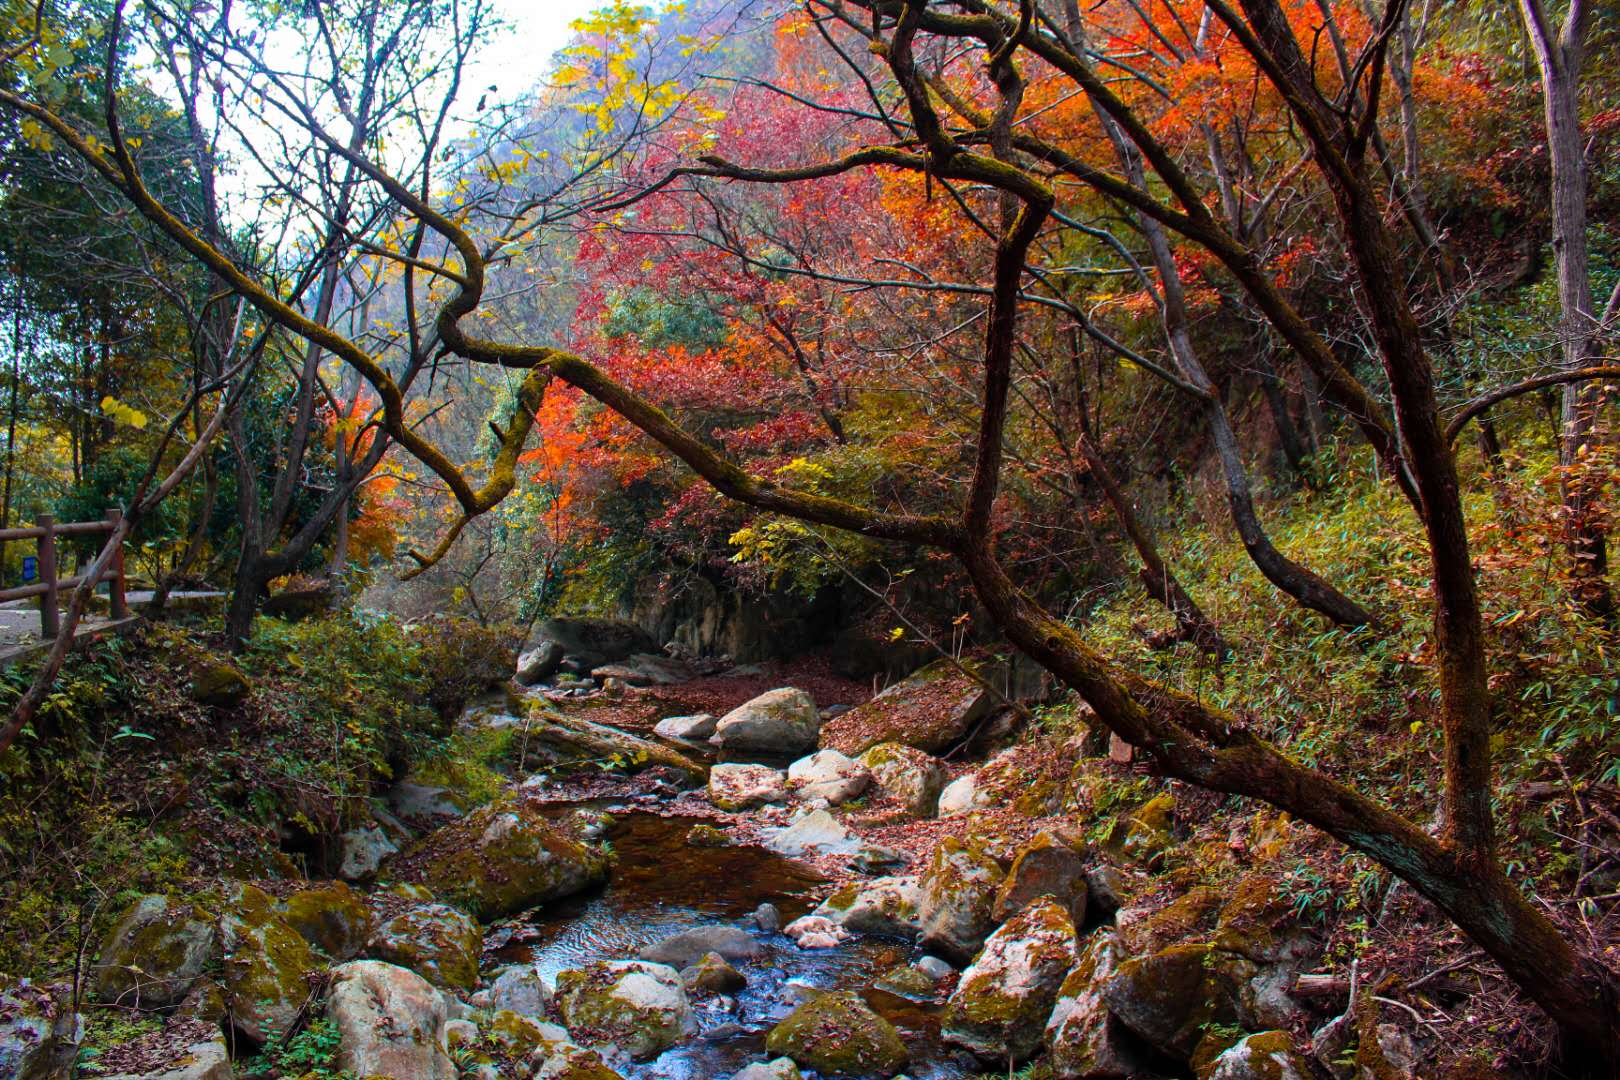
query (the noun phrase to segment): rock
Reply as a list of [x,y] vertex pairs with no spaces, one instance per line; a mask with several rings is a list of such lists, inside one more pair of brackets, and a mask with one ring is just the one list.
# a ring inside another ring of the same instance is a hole
[[623,1080],[622,1075],[607,1065],[596,1051],[566,1043],[559,1046],[544,1059],[534,1074],[535,1080]]
[[592,666],[623,659],[638,653],[657,653],[658,645],[651,636],[635,624],[613,619],[585,617],[559,617],[545,620],[536,627],[530,639],[531,648],[541,648],[545,642],[555,643],[567,656],[579,658]]
[[1127,955],[1117,933],[1109,929],[1100,929],[1087,939],[1074,966],[1064,980],[1044,1033],[1051,1068],[1058,1080],[1095,1080],[1136,1076],[1144,1071],[1144,1063],[1118,1020],[1109,1012],[1101,991]]
[[318,961],[303,937],[276,914],[273,899],[253,885],[242,885],[219,926],[223,965],[221,979],[230,1027],[249,1041],[261,1045],[282,1037],[296,1021],[312,992],[307,976],[325,966]]
[[696,1024],[680,976],[672,966],[639,961],[598,961],[580,969],[561,972],[557,980],[557,1001],[562,1017],[572,1033],[588,1042],[616,1046],[638,1061],[649,1060],[696,1031]]
[[408,910],[387,921],[375,931],[367,946],[368,953],[377,959],[408,968],[435,985],[449,989],[471,990],[477,983],[482,934],[477,924],[461,911],[443,904],[426,904]]
[[519,964],[500,970],[488,988],[488,1008],[497,1011],[507,1011],[523,1016],[544,1017],[555,992],[533,964]]
[[478,1041],[480,1037],[478,1026],[470,1020],[448,1019],[444,1027],[444,1037],[447,1048],[453,1050],[459,1047],[470,1047]]
[[400,781],[387,788],[385,798],[392,812],[400,818],[416,827],[430,829],[462,817],[464,811],[448,789],[405,781]]
[[0,1076],[13,1080],[64,1080],[72,1074],[82,1034],[82,1024],[77,1016],[49,993],[31,983],[0,976]]
[[543,682],[556,673],[564,657],[563,647],[557,641],[541,641],[536,647],[523,653],[519,656],[515,673],[515,681],[523,686],[532,686]]
[[937,957],[926,955],[916,961],[914,966],[937,981],[955,973],[955,969],[947,962]]
[[716,717],[708,713],[668,717],[658,722],[653,729],[656,734],[667,739],[690,742],[700,742],[708,739],[715,734],[718,722]]
[[189,689],[190,695],[194,701],[210,707],[229,708],[240,704],[251,692],[251,683],[240,669],[225,661],[212,660],[202,664],[193,671]]
[[916,965],[902,964],[888,970],[872,984],[874,989],[917,1003],[930,1003],[935,1001],[937,996],[937,980]]
[[1172,842],[1171,825],[1171,814],[1174,808],[1174,798],[1167,792],[1156,797],[1134,811],[1119,816],[1111,824],[1100,843],[1103,850],[1123,861],[1134,861],[1151,866]]
[[442,1031],[447,1020],[443,995],[416,973],[379,961],[365,960],[347,963],[333,970],[326,1012],[339,1033],[338,1066],[354,1076],[410,1077],[425,1080],[456,1080],[459,1073],[444,1047]]
[[831,805],[839,805],[861,795],[871,783],[872,775],[864,766],[836,750],[822,750],[791,763],[787,772],[789,789],[804,799],[824,799]]
[[764,949],[757,940],[741,928],[720,924],[715,924],[695,928],[675,934],[640,950],[637,958],[656,964],[663,964],[679,969],[689,967],[711,952],[730,962],[741,962],[757,958]]
[[673,685],[689,681],[696,677],[696,672],[687,664],[679,660],[650,653],[636,653],[620,661],[596,667],[590,672],[598,681],[614,677],[631,686]]
[[844,928],[832,920],[819,915],[807,915],[793,921],[784,928],[783,933],[795,941],[799,947],[805,949],[828,948],[836,947],[850,936]]
[[782,925],[781,914],[774,904],[766,902],[760,904],[755,910],[752,916],[753,923],[764,933],[775,933],[779,931]]
[[568,1032],[558,1025],[541,1020],[534,1016],[506,1009],[496,1009],[483,1024],[489,1040],[500,1047],[504,1056],[513,1059],[522,1059],[537,1053],[548,1055],[556,1050],[560,1045],[571,1041]]
[[788,795],[786,777],[777,770],[758,764],[723,764],[715,764],[710,770],[708,782],[708,798],[717,808],[729,811],[738,811],[774,802],[784,802]]
[[920,918],[918,910],[920,891],[916,877],[887,877],[864,883],[853,882],[838,889],[817,907],[813,914],[831,920],[851,932],[875,934],[914,939],[919,935]]
[[803,1080],[803,1075],[790,1058],[782,1057],[769,1062],[757,1062],[749,1065],[734,1075],[730,1080]]
[[685,842],[688,846],[703,848],[721,848],[731,846],[731,837],[723,830],[707,824],[698,824],[689,829],[685,837]]
[[859,758],[860,763],[867,768],[883,797],[899,803],[910,817],[921,819],[933,818],[936,814],[944,781],[944,769],[937,759],[923,751],[897,742],[885,742],[867,749]]
[[1205,1030],[1214,1025],[1253,1027],[1248,985],[1256,972],[1255,965],[1239,956],[1199,944],[1183,944],[1149,956],[1124,961],[1102,989],[1109,1011],[1157,1052],[1184,1062],[1189,1061]]
[[1132,955],[1151,955],[1191,937],[1205,935],[1212,927],[1222,902],[1222,894],[1211,888],[1198,885],[1159,908],[1138,906],[1125,908],[1116,914],[1115,924],[1125,949]]
[[[998,699],[950,660],[943,659],[930,664],[889,687],[865,703],[828,722],[821,732],[820,745],[856,756],[881,743],[898,742],[936,755],[967,735],[971,727],[988,714]],[[980,668],[981,673],[994,679],[994,671]]]
[[975,810],[985,808],[994,804],[994,797],[986,790],[980,787],[976,774],[968,773],[947,784],[942,790],[937,801],[937,815],[942,818],[963,816]]
[[159,1010],[179,1004],[216,953],[218,937],[214,916],[191,903],[151,894],[137,899],[102,940],[92,982],[95,1000],[124,1007]]
[[340,862],[337,876],[350,881],[360,881],[372,876],[385,860],[399,850],[382,828],[367,826],[344,832],[340,837]]
[[1206,1076],[1201,1074],[1201,1080],[1311,1080],[1315,1073],[1306,1057],[1298,1048],[1292,1035],[1286,1031],[1269,1031],[1246,1036],[1218,1056]]
[[1077,926],[1084,922],[1087,900],[1084,860],[1079,853],[1053,836],[1050,832],[1043,831],[1017,856],[996,895],[991,915],[997,923],[1010,919],[1032,901],[1045,895],[1054,898],[1068,911],[1072,922]]
[[892,1076],[904,1066],[909,1055],[894,1026],[873,1011],[857,993],[832,991],[801,1005],[770,1031],[765,1044],[770,1054],[788,1057],[798,1065],[828,1076]]
[[161,1066],[150,1066],[140,1074],[123,1074],[105,1077],[104,1080],[234,1080],[235,1074],[224,1038],[220,1036],[197,1042],[178,1050],[177,1054]]
[[710,952],[680,972],[682,980],[689,992],[709,995],[735,993],[746,987],[747,978],[718,953]]
[[924,946],[954,961],[965,963],[972,959],[994,928],[992,910],[996,894],[1005,876],[994,860],[977,847],[968,847],[954,837],[945,837],[933,850],[928,865],[919,878],[919,925]]
[[1211,945],[1240,954],[1260,965],[1287,964],[1295,966],[1316,959],[1320,944],[1313,934],[1298,922],[1293,904],[1280,892],[1274,879],[1263,872],[1243,877],[1222,899]]
[[1088,905],[1105,917],[1113,915],[1126,905],[1135,890],[1130,879],[1118,868],[1104,863],[1089,866],[1086,873]]
[[334,960],[345,961],[358,955],[374,928],[374,916],[362,896],[339,880],[321,886],[300,891],[277,903],[277,911],[283,921],[312,945]]
[[757,696],[729,712],[718,721],[713,740],[725,749],[786,754],[801,753],[815,748],[821,721],[814,702],[810,695],[796,688],[779,688]]
[[767,848],[790,857],[800,857],[810,853],[850,855],[862,850],[862,841],[825,810],[817,809],[801,816],[788,826],[768,837],[764,842]]
[[879,875],[903,869],[910,865],[911,858],[907,853],[895,848],[872,844],[864,844],[851,860],[851,866],[864,874]]
[[971,966],[965,970],[950,999],[942,1027],[944,1039],[987,1062],[1019,1063],[1031,1057],[1041,1045],[1043,1033],[1065,977],[1076,960],[1075,928],[1065,907],[1050,896],[1041,896],[1024,908],[991,936]]
[[532,808],[520,803],[481,808],[461,820],[440,828],[409,853],[410,864],[401,879],[424,884],[438,897],[486,920],[514,914],[546,902],[575,894],[606,880],[608,865],[605,857],[561,832]]

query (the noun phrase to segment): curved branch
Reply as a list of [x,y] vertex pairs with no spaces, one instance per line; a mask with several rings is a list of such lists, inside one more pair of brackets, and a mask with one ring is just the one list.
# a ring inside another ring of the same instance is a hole
[[1444,434],[1447,445],[1452,444],[1469,421],[1498,403],[1526,393],[1551,386],[1599,379],[1620,378],[1620,365],[1599,365],[1537,376],[1481,395],[1470,401],[1447,425]]

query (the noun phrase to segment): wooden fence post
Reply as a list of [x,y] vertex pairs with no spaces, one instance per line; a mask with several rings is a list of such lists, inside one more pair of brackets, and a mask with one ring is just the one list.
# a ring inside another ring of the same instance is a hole
[[38,568],[41,582],[45,587],[40,603],[41,636],[46,639],[54,639],[60,631],[57,584],[57,563],[53,515],[43,514],[38,517],[37,527],[44,530],[38,540]]
[[[122,538],[114,550],[110,564],[111,575],[109,583],[110,617],[114,619],[126,618],[130,613],[126,597],[126,586],[123,542]],[[116,532],[121,523],[123,513],[121,509],[114,508],[107,511],[106,517],[109,524],[109,536]]]

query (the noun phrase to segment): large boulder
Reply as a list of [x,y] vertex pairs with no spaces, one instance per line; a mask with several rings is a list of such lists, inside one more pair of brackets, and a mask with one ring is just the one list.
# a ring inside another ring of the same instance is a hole
[[103,939],[91,980],[95,1000],[124,1007],[158,1010],[178,1005],[216,954],[218,934],[214,915],[193,904],[154,894],[137,898]]
[[558,830],[535,810],[521,803],[484,807],[434,832],[409,854],[400,879],[425,885],[437,896],[486,921],[513,914],[543,903],[578,893],[606,879],[608,862],[601,854]]
[[1027,1061],[1041,1045],[1043,1033],[1065,977],[1076,960],[1076,931],[1066,908],[1048,895],[1032,902],[991,936],[972,965],[965,970],[949,1001],[942,1029],[946,1041],[964,1048],[983,1061],[1001,1063]]
[[689,967],[711,952],[717,954],[727,961],[738,962],[754,959],[762,953],[763,945],[742,928],[721,924],[693,928],[667,937],[640,950],[637,958],[652,963],[665,965],[678,969]]
[[871,783],[872,776],[865,766],[836,750],[822,750],[793,762],[788,769],[788,785],[791,792],[806,800],[821,799],[832,805],[839,805],[861,795]]
[[1052,896],[1064,906],[1076,926],[1084,922],[1087,902],[1086,866],[1081,854],[1046,831],[1042,831],[1017,856],[995,898],[991,914],[996,922],[1005,922],[1038,897]]
[[533,964],[517,964],[500,971],[492,981],[486,993],[487,1007],[494,1011],[506,1011],[522,1016],[541,1017],[546,1013],[555,992]]
[[920,893],[918,906],[922,944],[956,963],[966,963],[972,959],[995,926],[992,911],[996,894],[1005,876],[996,861],[978,847],[966,845],[954,837],[946,837],[936,845],[919,880]]
[[1101,848],[1120,861],[1141,863],[1150,866],[1156,864],[1173,841],[1172,828],[1172,817],[1175,805],[1173,796],[1167,792],[1152,799],[1134,810],[1116,817],[1103,836]]
[[424,904],[406,910],[383,923],[373,934],[366,949],[372,957],[410,969],[437,986],[460,991],[469,990],[477,984],[482,935],[478,924],[461,911],[443,904]]
[[671,966],[643,961],[598,961],[581,969],[562,971],[558,976],[556,998],[562,1018],[575,1038],[583,1043],[614,1046],[640,1062],[651,1059],[695,1032],[696,1022],[679,973]]
[[186,1045],[174,1045],[163,1062],[152,1061],[143,1066],[140,1073],[128,1073],[102,1077],[101,1080],[233,1080],[236,1076],[222,1032]]
[[220,978],[231,1028],[252,1043],[265,1044],[283,1036],[298,1018],[311,995],[309,976],[326,965],[319,962],[303,937],[276,914],[273,898],[251,884],[238,887],[218,923],[223,966]]
[[826,1076],[893,1077],[905,1064],[909,1054],[893,1025],[873,1011],[857,993],[844,991],[822,994],[801,1005],[771,1030],[766,1041],[767,1050]]
[[444,1047],[444,1028],[447,1017],[445,996],[416,973],[387,963],[363,959],[334,968],[326,1012],[339,1033],[338,1065],[349,1074],[361,1077],[408,1077],[423,1080],[457,1080],[458,1070]]
[[[865,703],[828,722],[820,733],[820,744],[856,756],[881,743],[896,742],[932,753],[939,753],[966,736],[972,727],[989,713],[999,699],[952,660],[943,659],[925,667],[889,687]],[[992,669],[963,665],[993,680],[997,675]]]
[[374,928],[374,916],[364,898],[340,880],[295,892],[277,904],[277,911],[283,921],[312,945],[334,960],[345,961],[358,955]]
[[915,939],[919,932],[920,917],[918,910],[920,891],[916,877],[885,877],[866,882],[855,881],[845,885],[832,894],[815,909],[814,915],[824,917],[854,933],[867,933]]
[[733,763],[719,763],[710,768],[707,791],[710,802],[720,810],[739,811],[774,802],[784,802],[788,796],[787,782],[783,773],[764,765]]
[[13,1080],[61,1080],[71,1075],[82,1033],[79,1019],[72,1010],[39,987],[0,975],[0,1076]]
[[606,618],[576,617],[560,617],[545,620],[538,625],[530,639],[530,648],[540,648],[547,642],[555,643],[566,656],[577,658],[588,665],[595,666],[626,658],[638,653],[656,653],[659,645],[644,630],[632,623]]
[[1286,1031],[1274,1030],[1246,1036],[1220,1054],[1207,1072],[1199,1072],[1200,1080],[1311,1080],[1317,1073],[1307,1058],[1299,1049],[1292,1034]]
[[733,709],[719,720],[712,740],[727,750],[783,754],[798,754],[815,748],[822,721],[812,697],[800,689],[785,687],[768,691]]
[[1108,928],[1093,932],[1081,948],[1077,961],[1064,980],[1044,1033],[1049,1063],[1058,1080],[1112,1080],[1139,1075],[1144,1063],[1119,1021],[1109,1012],[1101,990],[1127,956],[1117,933]]
[[1184,944],[1123,962],[1102,989],[1109,1011],[1160,1055],[1189,1062],[1206,1030],[1215,1026],[1254,1028],[1250,983],[1257,971],[1255,965],[1238,955],[1199,944]]
[[858,760],[870,772],[874,784],[883,797],[897,802],[912,818],[925,819],[936,816],[944,779],[944,770],[940,761],[924,751],[897,742],[884,742],[865,751]]
[[520,654],[515,673],[515,681],[523,686],[534,686],[544,681],[556,673],[564,657],[564,648],[556,641],[541,641],[537,646]]

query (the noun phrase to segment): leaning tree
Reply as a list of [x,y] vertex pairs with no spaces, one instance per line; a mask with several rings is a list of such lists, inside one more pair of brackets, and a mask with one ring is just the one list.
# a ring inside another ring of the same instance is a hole
[[[1569,1061],[1620,1065],[1620,972],[1568,936],[1512,883],[1502,865],[1492,810],[1491,701],[1482,614],[1451,441],[1437,404],[1436,380],[1390,222],[1397,217],[1376,178],[1373,153],[1390,45],[1403,16],[1401,0],[1388,0],[1338,77],[1327,77],[1280,0],[1206,0],[1198,41],[1220,39],[1246,57],[1310,147],[1309,168],[1330,198],[1383,377],[1375,388],[1357,378],[1281,289],[1255,251],[1206,205],[1206,193],[1098,65],[1075,1],[806,0],[817,24],[864,36],[886,79],[872,93],[890,96],[872,142],[830,159],[779,169],[707,156],[672,171],[659,182],[793,184],[862,169],[899,170],[974,196],[993,249],[982,340],[976,441],[960,505],[948,514],[922,515],[824,497],[751,474],[589,360],[550,344],[496,340],[481,329],[489,270],[508,240],[482,235],[452,199],[396,178],[381,144],[355,146],[330,129],[328,113],[308,107],[261,50],[239,35],[217,42],[217,66],[254,87],[232,105],[263,101],[279,108],[282,135],[334,170],[357,176],[432,243],[386,254],[437,287],[407,298],[439,356],[521,372],[514,411],[481,475],[460,467],[410,422],[400,367],[286,299],[151,193],[122,136],[116,100],[110,94],[103,127],[91,133],[26,89],[0,89],[0,104],[40,125],[119,190],[131,205],[268,319],[358,372],[378,395],[382,430],[446,484],[465,521],[490,508],[512,488],[515,463],[549,383],[558,379],[617,412],[732,500],[803,521],[946,552],[962,566],[1001,633],[1087,701],[1110,730],[1142,750],[1165,775],[1279,807],[1377,861],[1434,903],[1496,961],[1559,1026]],[[1216,261],[1287,347],[1364,436],[1422,524],[1430,562],[1439,724],[1443,733],[1443,799],[1432,827],[1291,758],[1261,737],[1247,720],[1125,668],[1021,589],[998,556],[998,501],[1029,251],[1076,184],[1113,200]],[[1046,129],[1025,101],[1028,74],[1037,71],[1084,96],[1122,140],[1109,168]],[[401,9],[455,34],[457,3],[405,1]],[[941,56],[982,57],[982,67],[954,78]],[[108,34],[109,69],[116,63],[121,8],[115,8]],[[603,211],[621,204],[603,197],[583,202]]]

